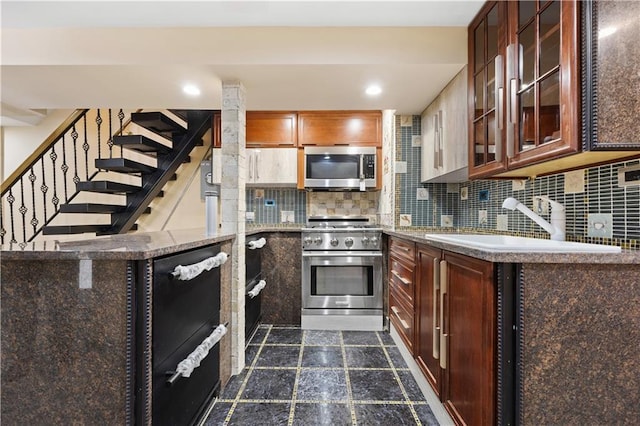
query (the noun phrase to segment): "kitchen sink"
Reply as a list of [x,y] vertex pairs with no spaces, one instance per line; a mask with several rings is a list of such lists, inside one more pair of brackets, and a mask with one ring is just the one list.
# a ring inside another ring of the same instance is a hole
[[621,248],[617,246],[613,246],[563,241],[559,241],[503,235],[458,234],[425,234],[425,239],[441,242],[454,244],[468,248],[481,249],[502,252],[536,252],[559,253],[617,253],[621,252]]

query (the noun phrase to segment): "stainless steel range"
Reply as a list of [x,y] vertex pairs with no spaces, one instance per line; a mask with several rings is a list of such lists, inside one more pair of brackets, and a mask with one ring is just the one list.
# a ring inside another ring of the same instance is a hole
[[383,302],[381,229],[372,225],[366,217],[336,217],[314,216],[307,219],[307,227],[302,229],[302,301],[301,324],[303,329],[378,330],[383,330]]

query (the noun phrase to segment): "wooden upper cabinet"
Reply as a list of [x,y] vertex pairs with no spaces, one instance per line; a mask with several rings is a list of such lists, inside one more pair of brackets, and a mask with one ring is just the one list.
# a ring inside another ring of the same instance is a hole
[[247,111],[246,116],[246,146],[249,148],[290,147],[296,147],[298,138],[297,125],[297,114],[293,112]]
[[578,152],[582,149],[579,134],[580,101],[579,34],[579,9],[576,1],[553,0],[548,2],[517,1],[508,3],[509,25],[506,55],[507,99],[506,130],[506,152],[510,169],[560,156]]
[[505,55],[508,24],[507,2],[488,1],[468,27],[468,49],[469,63],[468,67],[469,149],[469,177],[486,176],[496,172],[506,170],[505,139],[505,96],[506,92],[505,79]]
[[579,33],[579,6],[575,0],[487,2],[469,27],[469,106],[470,134],[469,174],[473,179],[492,176],[511,177],[525,177],[540,174],[530,169],[522,170],[525,167],[581,152],[579,129],[580,102]]
[[382,111],[307,111],[298,113],[298,146],[311,146],[315,145],[322,146],[335,145],[358,146],[373,146],[380,147],[382,140]]

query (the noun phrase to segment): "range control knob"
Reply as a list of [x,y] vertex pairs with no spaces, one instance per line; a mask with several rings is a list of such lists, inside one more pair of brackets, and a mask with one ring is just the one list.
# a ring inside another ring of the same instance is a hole
[[322,244],[322,237],[318,236],[317,236],[315,237],[314,238],[314,243],[318,245]]
[[378,243],[378,238],[375,236],[374,236],[370,238],[370,243],[373,245],[377,245]]
[[364,236],[362,239],[362,243],[365,247],[366,246],[369,244],[370,240],[368,237]]
[[334,237],[330,241],[331,246],[336,247],[338,244],[338,239]]
[[349,248],[353,246],[354,240],[353,242],[353,238],[349,237],[346,237],[344,241],[346,246]]
[[311,237],[305,237],[303,241],[303,244],[306,246],[310,245],[312,242],[312,241]]

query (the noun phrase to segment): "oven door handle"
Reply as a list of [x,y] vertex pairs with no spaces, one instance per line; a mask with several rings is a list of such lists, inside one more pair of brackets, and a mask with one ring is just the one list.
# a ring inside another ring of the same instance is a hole
[[381,252],[371,252],[367,251],[355,252],[347,252],[337,251],[333,252],[323,251],[315,251],[317,252],[309,251],[303,251],[302,256],[305,257],[334,257],[338,258],[351,257],[381,257],[383,256]]

